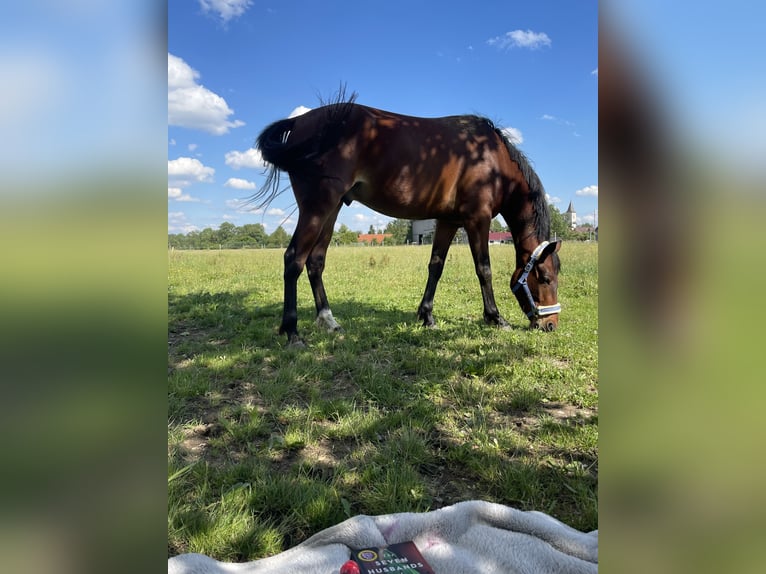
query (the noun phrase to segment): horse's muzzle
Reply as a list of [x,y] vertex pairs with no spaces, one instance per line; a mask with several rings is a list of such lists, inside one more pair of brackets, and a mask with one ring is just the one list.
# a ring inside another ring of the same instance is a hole
[[556,330],[557,326],[557,318],[549,317],[539,317],[531,322],[530,327],[534,329],[539,329],[545,332],[552,332]]

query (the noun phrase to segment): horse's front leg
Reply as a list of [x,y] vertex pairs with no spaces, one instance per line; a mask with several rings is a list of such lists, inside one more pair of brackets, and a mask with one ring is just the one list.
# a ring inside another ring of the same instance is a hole
[[447,254],[452,240],[458,228],[457,226],[439,221],[437,221],[435,230],[431,256],[428,267],[428,279],[423,297],[419,306],[417,315],[419,319],[423,321],[423,326],[428,327],[433,327],[435,323],[432,313],[433,307],[433,302],[437,286],[442,273]]
[[342,331],[341,327],[333,317],[323,283],[322,276],[324,269],[327,249],[333,234],[334,224],[341,206],[339,205],[333,214],[327,219],[317,242],[310,254],[306,264],[307,271],[314,298],[317,314],[316,322],[318,326],[329,331]]
[[466,229],[475,265],[475,269],[480,285],[482,295],[484,310],[483,316],[486,323],[495,325],[505,328],[509,327],[508,323],[500,314],[495,301],[492,283],[492,275],[488,245],[489,221],[472,224],[467,224]]

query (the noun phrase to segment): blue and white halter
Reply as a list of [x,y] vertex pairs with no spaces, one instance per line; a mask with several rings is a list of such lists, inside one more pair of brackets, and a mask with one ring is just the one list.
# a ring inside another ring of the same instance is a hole
[[561,310],[561,306],[558,302],[552,305],[543,306],[539,306],[535,303],[527,283],[527,278],[535,263],[539,258],[545,247],[549,245],[550,241],[543,241],[533,252],[521,275],[512,287],[512,292],[515,294],[522,287],[531,306],[531,310],[525,314],[529,319],[559,313]]

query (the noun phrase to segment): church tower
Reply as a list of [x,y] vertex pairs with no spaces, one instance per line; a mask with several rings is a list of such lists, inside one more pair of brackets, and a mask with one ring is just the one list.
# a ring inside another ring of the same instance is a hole
[[576,212],[574,210],[572,202],[570,201],[568,208],[563,214],[565,221],[570,229],[574,229],[577,224]]

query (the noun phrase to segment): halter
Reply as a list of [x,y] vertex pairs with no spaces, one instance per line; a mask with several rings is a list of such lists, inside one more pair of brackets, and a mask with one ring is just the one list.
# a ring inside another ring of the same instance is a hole
[[537,317],[559,313],[561,310],[561,306],[558,302],[552,305],[542,306],[536,305],[529,288],[527,284],[527,278],[535,263],[547,245],[549,245],[549,241],[543,241],[533,252],[520,277],[512,287],[512,291],[515,295],[519,288],[523,288],[526,295],[531,306],[531,310],[525,314],[530,319]]

